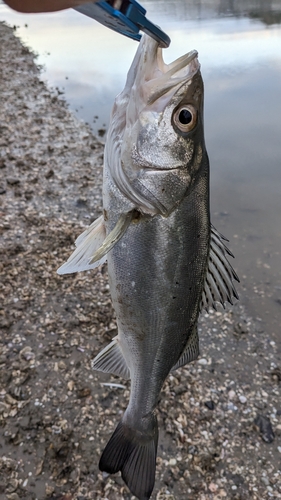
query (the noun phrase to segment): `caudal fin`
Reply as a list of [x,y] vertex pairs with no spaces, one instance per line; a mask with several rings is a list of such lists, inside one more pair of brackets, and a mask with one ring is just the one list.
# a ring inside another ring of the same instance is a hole
[[99,464],[100,470],[112,474],[121,471],[122,477],[130,490],[139,500],[149,500],[154,487],[158,437],[158,430],[157,419],[152,413],[150,419],[149,432],[145,433],[131,428],[121,421],[112,435],[103,452]]

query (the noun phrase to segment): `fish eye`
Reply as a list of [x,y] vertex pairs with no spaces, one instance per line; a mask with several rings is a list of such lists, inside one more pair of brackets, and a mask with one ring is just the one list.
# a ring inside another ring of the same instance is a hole
[[190,105],[183,105],[174,112],[173,119],[174,124],[180,131],[184,132],[188,132],[192,130],[195,126],[197,122],[197,113],[194,107]]

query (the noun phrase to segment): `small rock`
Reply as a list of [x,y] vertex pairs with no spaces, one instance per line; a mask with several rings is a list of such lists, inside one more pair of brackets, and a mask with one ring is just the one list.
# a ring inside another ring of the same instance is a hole
[[277,367],[275,368],[271,371],[271,375],[274,381],[279,382],[281,381],[281,368]]
[[87,206],[87,199],[83,198],[79,198],[78,200],[77,198],[76,205],[78,207],[83,207]]
[[20,500],[20,498],[16,492],[14,492],[10,494],[7,494],[7,500]]
[[240,394],[239,399],[240,403],[245,404],[247,402],[247,398],[245,396],[241,395]]
[[78,389],[77,394],[78,398],[82,398],[87,397],[91,394],[91,389],[87,387],[84,388],[79,390]]
[[32,352],[32,348],[30,346],[26,346],[21,350],[19,354],[21,358],[26,360],[27,361],[28,361],[35,358],[35,354]]
[[11,478],[8,483],[8,484],[6,488],[6,492],[8,493],[12,493],[17,489],[18,485],[18,480]]
[[67,387],[69,391],[73,391],[75,384],[73,380],[71,380],[67,383]]
[[102,137],[105,135],[106,131],[106,130],[102,128],[98,130],[98,134],[101,138]]
[[234,329],[235,333],[240,335],[247,334],[249,330],[246,322],[238,322],[234,327]]
[[197,452],[197,447],[193,445],[192,445],[188,447],[188,453],[192,455],[195,455]]
[[216,492],[218,488],[217,484],[213,483],[210,483],[209,486],[209,490],[213,493],[215,493]]
[[23,160],[19,159],[16,161],[16,166],[18,167],[22,167],[26,165],[25,164]]
[[198,363],[202,365],[207,365],[208,363],[207,359],[206,358],[202,358],[198,360]]
[[49,179],[54,176],[54,171],[53,169],[49,169],[47,173],[45,174],[45,178],[48,179]]
[[9,405],[17,405],[18,401],[12,397],[8,392],[5,396],[5,402]]
[[263,483],[264,484],[267,486],[269,486],[269,480],[266,476],[262,476],[261,479],[261,480]]
[[255,424],[258,428],[262,438],[265,442],[269,443],[273,442],[273,441],[275,437],[270,420],[269,418],[262,415],[258,415],[255,420],[254,422]]
[[2,402],[0,402],[0,414],[7,412],[10,408],[10,406]]
[[45,490],[46,494],[47,497],[52,495],[54,491],[54,487],[50,485],[46,484],[45,486]]
[[20,180],[17,178],[11,177],[7,177],[7,179],[6,179],[8,184],[11,185],[16,185],[20,183]]
[[226,405],[227,409],[227,410],[232,411],[237,411],[238,408],[231,402]]
[[229,400],[233,400],[236,396],[236,394],[234,390],[230,390],[228,394],[228,396]]
[[204,402],[204,405],[210,410],[214,410],[215,408],[215,403],[211,400]]

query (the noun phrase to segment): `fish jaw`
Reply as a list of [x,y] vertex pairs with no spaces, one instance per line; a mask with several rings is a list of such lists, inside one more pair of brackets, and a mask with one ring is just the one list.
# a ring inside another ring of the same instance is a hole
[[[114,183],[127,199],[140,211],[152,215],[160,214],[166,217],[179,204],[193,182],[194,173],[198,172],[204,151],[203,118],[203,85],[196,51],[192,51],[168,65],[163,62],[162,50],[151,37],[144,36],[128,74],[125,90],[117,97],[113,110],[109,132],[115,139],[105,151],[105,163]],[[174,126],[172,120],[175,111],[182,103],[191,103],[196,112],[196,127],[188,134],[184,134]],[[163,192],[163,182],[172,188]]]

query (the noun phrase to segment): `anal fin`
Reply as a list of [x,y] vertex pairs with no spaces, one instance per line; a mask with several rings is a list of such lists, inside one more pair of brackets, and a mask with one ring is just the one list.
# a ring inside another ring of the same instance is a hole
[[192,361],[196,360],[199,354],[199,340],[198,336],[197,325],[196,325],[193,330],[191,335],[185,348],[182,354],[177,362],[173,367],[171,371],[174,371],[180,367],[184,366]]
[[93,369],[107,373],[110,373],[121,377],[127,380],[130,379],[130,371],[128,367],[125,359],[120,347],[117,336],[112,342],[108,345],[96,356],[92,362],[92,367]]

